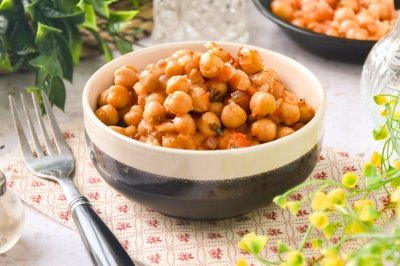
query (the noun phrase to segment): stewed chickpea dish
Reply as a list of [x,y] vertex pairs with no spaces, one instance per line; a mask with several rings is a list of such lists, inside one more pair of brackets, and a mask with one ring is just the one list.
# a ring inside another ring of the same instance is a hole
[[208,43],[206,52],[202,53],[186,49],[178,50],[169,57],[160,60],[154,64],[147,65],[145,69],[140,71],[133,65],[127,65],[116,70],[114,74],[114,84],[100,94],[97,101],[98,109],[94,112],[102,122],[117,132],[142,142],[170,148],[205,150],[240,148],[268,142],[291,134],[302,127],[314,117],[316,111],[306,101],[287,91],[278,74],[272,69],[265,67],[258,52],[243,47],[239,49],[236,55],[232,55],[214,43]]
[[273,0],[271,6],[272,12],[283,19],[288,21],[297,26],[306,29],[331,36],[351,39],[364,40],[379,40],[384,36],[393,28],[398,14],[394,5],[394,0]]

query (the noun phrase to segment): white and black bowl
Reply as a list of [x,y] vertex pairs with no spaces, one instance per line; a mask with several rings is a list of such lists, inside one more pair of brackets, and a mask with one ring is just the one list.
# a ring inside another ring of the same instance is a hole
[[180,150],[154,146],[128,138],[114,131],[98,120],[94,113],[99,94],[113,83],[113,71],[124,65],[133,64],[141,69],[159,59],[167,57],[177,50],[185,48],[198,51],[205,51],[204,42],[183,42],[145,48],[122,56],[108,63],[95,72],[88,81],[83,92],[83,105],[84,123],[91,158],[100,174],[109,185],[128,198],[151,209],[170,216],[189,219],[204,220],[221,219],[240,215],[253,211],[270,203],[273,197],[302,182],[307,178],[315,166],[319,155],[323,136],[326,105],[326,93],[317,77],[301,64],[285,56],[269,50],[242,44],[219,42],[220,46],[234,54],[242,46],[256,49],[261,55],[265,65],[277,71],[287,88],[298,96],[307,100],[316,110],[315,117],[305,126],[289,136],[267,143],[250,147],[237,149],[208,151]]

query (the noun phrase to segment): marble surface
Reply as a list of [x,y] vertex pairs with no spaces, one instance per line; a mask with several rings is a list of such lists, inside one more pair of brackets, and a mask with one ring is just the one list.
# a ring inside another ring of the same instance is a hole
[[[379,145],[372,140],[372,121],[360,93],[359,82],[362,64],[341,63],[315,56],[304,50],[291,40],[274,24],[259,13],[249,0],[247,11],[251,44],[270,49],[284,54],[298,61],[307,67],[317,75],[326,89],[328,96],[328,107],[326,119],[326,130],[324,140],[325,145],[357,155],[368,157],[373,149],[379,148]],[[26,266],[81,265],[91,265],[90,260],[79,237],[78,233],[60,225],[37,211],[26,205],[26,220],[24,230],[20,240],[12,249],[4,254],[0,254],[0,265]],[[11,152],[16,150],[18,144],[15,135],[7,95],[11,93],[17,94],[22,91],[25,86],[33,84],[34,76],[27,74],[16,74],[0,77],[0,169],[6,168],[8,162],[19,155]],[[73,85],[67,84],[67,92],[68,96],[65,113],[57,110],[56,114],[60,122],[65,122],[69,120],[81,117],[81,93],[84,85],[89,76],[104,63],[102,57],[84,61],[76,68]]]

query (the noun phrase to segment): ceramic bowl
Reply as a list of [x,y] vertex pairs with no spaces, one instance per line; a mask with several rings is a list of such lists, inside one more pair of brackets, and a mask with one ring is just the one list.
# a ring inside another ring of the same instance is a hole
[[376,42],[371,40],[358,40],[329,36],[298,27],[283,19],[277,16],[272,12],[271,7],[272,0],[253,0],[259,11],[269,19],[280,27],[286,35],[306,50],[314,54],[327,58],[340,61],[359,63],[363,63],[365,60],[369,52]]
[[124,55],[106,64],[94,73],[88,81],[83,92],[83,104],[84,124],[91,157],[98,171],[107,183],[126,197],[144,206],[166,215],[185,219],[206,220],[220,219],[242,215],[269,204],[273,197],[302,182],[310,175],[317,161],[323,136],[326,105],[326,94],[317,77],[301,64],[281,54],[257,47],[242,44],[218,42],[218,44],[229,52],[234,53],[242,46],[257,50],[261,55],[266,66],[275,69],[288,89],[303,98],[316,109],[315,117],[305,126],[289,136],[263,144],[245,148],[227,150],[203,151],[173,149],[155,146],[128,138],[110,129],[95,116],[94,112],[99,94],[113,83],[113,74],[115,69],[128,64],[134,64],[141,70],[148,64],[171,55],[174,51],[185,48],[198,51],[205,51],[204,42],[182,42],[146,48]]

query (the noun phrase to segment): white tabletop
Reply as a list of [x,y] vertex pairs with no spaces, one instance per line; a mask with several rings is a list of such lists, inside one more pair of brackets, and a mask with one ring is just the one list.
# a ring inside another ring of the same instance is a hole
[[[325,145],[357,155],[368,157],[373,148],[378,147],[372,138],[372,123],[367,109],[361,97],[359,82],[362,65],[336,62],[316,56],[304,50],[291,40],[274,24],[258,12],[250,0],[247,10],[250,35],[250,44],[273,50],[287,55],[305,65],[319,77],[328,94],[328,105],[324,141]],[[4,254],[0,254],[0,265],[27,266],[82,265],[91,265],[91,262],[79,237],[78,233],[59,224],[25,204],[26,214],[26,220],[24,230],[20,240],[12,249]],[[0,169],[4,169],[13,156],[9,153],[17,148],[17,144],[7,96],[10,93],[19,93],[26,86],[33,84],[35,78],[29,74],[15,74],[0,77]],[[83,61],[76,69],[74,76],[74,84],[67,84],[67,101],[65,113],[57,112],[58,119],[64,122],[81,116],[81,103],[80,98],[82,89],[89,76],[104,63],[102,57]]]

